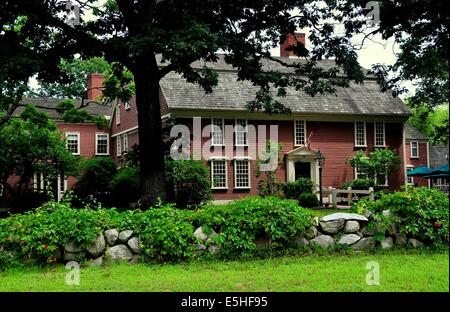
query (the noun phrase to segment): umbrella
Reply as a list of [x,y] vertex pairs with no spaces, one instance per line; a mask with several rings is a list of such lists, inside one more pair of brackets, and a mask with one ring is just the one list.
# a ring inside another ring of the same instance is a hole
[[432,173],[431,173],[432,175],[439,174],[447,174],[448,176],[449,170],[449,164],[447,163],[448,164],[431,169]]
[[407,176],[419,176],[417,177],[425,176],[433,174],[432,170],[430,168],[423,166],[422,167],[418,167],[408,172]]

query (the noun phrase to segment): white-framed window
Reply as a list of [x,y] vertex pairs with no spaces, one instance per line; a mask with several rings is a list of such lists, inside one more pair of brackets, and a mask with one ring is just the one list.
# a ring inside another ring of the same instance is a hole
[[61,173],[58,180],[59,180],[60,186],[60,193],[64,193],[67,189],[67,177],[62,173]]
[[365,147],[367,146],[366,129],[366,122],[362,121],[358,121],[354,123],[355,137],[355,146],[360,147]]
[[131,107],[130,101],[126,101],[124,104],[124,106],[125,110],[129,110]]
[[235,188],[238,189],[246,189],[251,187],[250,180],[250,161],[248,160],[235,160],[234,163],[234,172]]
[[105,133],[96,133],[96,155],[109,155],[109,134]]
[[36,172],[33,176],[33,186],[34,192],[38,192],[40,193],[44,191],[45,187],[45,176],[44,174],[40,172]]
[[388,176],[385,170],[384,172],[380,172],[375,174],[375,184],[379,186],[388,186]]
[[120,135],[116,137],[116,154],[117,156],[121,156],[122,152],[122,142],[121,137]]
[[375,147],[385,147],[386,143],[385,142],[385,122],[374,122],[374,143]]
[[236,119],[235,122],[235,145],[238,146],[248,146],[248,120],[246,119]]
[[126,133],[122,135],[123,149],[124,153],[125,152],[129,150],[128,138],[128,134]]
[[411,158],[419,158],[419,142],[417,141],[411,141],[410,144],[410,153]]
[[4,192],[4,189],[3,184],[0,184],[0,197],[3,196]]
[[120,109],[120,105],[119,103],[116,107],[115,113],[116,125],[120,125],[121,121],[120,119],[121,119]]
[[[409,185],[414,185],[414,177],[410,176],[407,175],[406,179],[406,183]],[[407,174],[414,169],[414,166],[410,165],[407,165],[407,166],[406,170]]]
[[67,133],[66,134],[66,144],[68,151],[72,153],[74,155],[80,155],[80,133],[77,133],[69,132]]
[[228,182],[227,173],[227,161],[225,160],[211,160],[211,181],[212,189],[227,189]]
[[354,169],[355,173],[355,179],[366,179],[368,178],[367,174],[360,169],[360,165],[356,165]]
[[295,120],[294,123],[294,145],[297,146],[302,146],[306,144],[306,121],[304,120]]
[[223,146],[224,144],[224,119],[222,118],[212,118],[211,123],[212,146]]

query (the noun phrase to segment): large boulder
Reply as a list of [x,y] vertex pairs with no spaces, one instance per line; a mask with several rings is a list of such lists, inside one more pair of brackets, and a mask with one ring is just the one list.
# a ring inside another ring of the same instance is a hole
[[343,228],[345,221],[344,219],[337,219],[339,220],[327,221],[319,221],[320,226],[323,232],[330,234],[336,234],[339,230]]
[[423,247],[424,245],[424,243],[416,239],[412,238],[410,238],[409,240],[408,238],[408,242],[411,246],[412,244],[412,247],[416,248]]
[[315,226],[311,226],[305,231],[305,235],[307,239],[311,239],[315,238],[318,234],[317,228]]
[[102,255],[106,248],[106,243],[103,234],[100,234],[91,245],[87,246],[86,251],[93,257],[100,257],[98,256]]
[[344,233],[353,233],[357,232],[360,228],[359,222],[354,220],[350,220],[346,222],[344,228]]
[[325,221],[325,222],[338,220],[342,219],[346,221],[348,220],[367,221],[365,222],[370,221],[364,216],[360,215],[356,213],[335,213],[328,215],[321,218],[320,217],[320,221]]
[[367,237],[361,239],[351,246],[353,250],[362,250],[374,248],[376,243],[375,239],[372,237]]
[[407,244],[408,240],[407,235],[404,233],[397,233],[399,234],[395,234],[395,244],[399,246],[401,246]]
[[103,264],[104,257],[102,256],[99,257],[95,259],[91,260],[89,264],[91,267],[102,266]]
[[138,254],[140,253],[139,239],[137,237],[133,237],[128,240],[127,244],[129,248],[133,253]]
[[127,242],[132,236],[133,235],[133,231],[131,230],[123,230],[125,231],[121,231],[118,236],[118,243],[122,243],[123,244]]
[[66,261],[74,261],[79,262],[83,260],[85,255],[81,252],[64,252],[63,260]]
[[393,248],[394,244],[394,241],[392,237],[388,237],[384,239],[380,242],[382,250],[383,249],[388,249]]
[[119,244],[119,245],[114,246],[107,249],[105,254],[108,260],[115,261],[128,261],[132,259],[133,257],[133,253],[129,250],[127,246],[123,244]]
[[76,253],[81,252],[81,248],[78,246],[77,245],[74,241],[69,241],[64,247],[64,251],[68,253]]
[[394,235],[398,233],[397,229],[395,225],[395,224],[392,223],[390,224],[386,227],[386,231],[387,231],[389,235]]
[[333,237],[332,237],[328,235],[320,235],[314,238],[315,239],[310,240],[310,244],[318,246],[322,247],[320,248],[328,249],[332,247],[335,241],[334,241]]
[[355,234],[346,234],[345,236],[344,234],[338,242],[338,244],[340,244],[351,245],[355,243],[361,239],[361,237]]
[[204,242],[208,240],[209,236],[204,232],[203,227],[198,227],[194,232],[193,236],[197,239]]
[[109,229],[104,232],[104,234],[106,241],[109,246],[114,246],[118,238],[119,234],[118,230],[116,229]]

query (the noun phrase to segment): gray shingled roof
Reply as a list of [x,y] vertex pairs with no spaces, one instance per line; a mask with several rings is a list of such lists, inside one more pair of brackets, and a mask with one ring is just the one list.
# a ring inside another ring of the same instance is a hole
[[405,127],[405,139],[410,140],[428,140],[428,138],[426,135],[415,128],[408,124],[406,124]]
[[[311,97],[302,92],[292,88],[287,90],[287,96],[277,99],[294,113],[351,114],[360,115],[385,115],[408,116],[410,112],[403,102],[398,98],[392,96],[390,92],[381,92],[375,80],[366,80],[363,85],[351,83],[350,88],[338,88],[335,94],[318,95]],[[207,94],[198,86],[188,83],[179,75],[172,72],[162,79],[160,86],[170,109],[194,109],[217,110],[231,110],[244,111],[247,102],[254,99],[257,88],[247,81],[237,81],[236,71],[223,71],[219,70],[219,85],[214,88],[213,93]],[[326,61],[327,66],[330,61]]]
[[[35,98],[25,98],[22,100],[22,104],[29,104],[39,106],[38,109],[41,112],[47,113],[51,119],[59,120],[60,116],[56,111],[55,108],[63,99],[47,98],[43,98],[37,97]],[[98,116],[111,116],[111,108],[107,106],[100,105],[91,103],[82,109],[88,111],[90,114]],[[19,115],[24,109],[24,107],[20,107],[15,111],[15,115]],[[79,103],[76,103],[77,108],[79,105]]]
[[430,145],[429,147],[430,163],[430,167],[436,167],[441,166],[447,163],[448,163],[449,146],[447,145]]

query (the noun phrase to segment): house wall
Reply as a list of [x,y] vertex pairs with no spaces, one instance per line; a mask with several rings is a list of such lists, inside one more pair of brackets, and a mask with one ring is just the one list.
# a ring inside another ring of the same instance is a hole
[[[354,147],[354,122],[324,122],[306,121],[307,138],[312,132],[310,149],[315,150],[320,150],[326,159],[323,168],[323,187],[337,187],[344,182],[355,179],[353,167],[346,164],[346,160],[352,157],[359,148]],[[214,198],[220,200],[240,198],[247,195],[255,195],[259,193],[256,187],[259,180],[256,176],[257,164],[255,160],[251,161],[251,189],[246,190],[234,189],[234,168],[232,160],[227,160],[228,190],[213,190]],[[269,125],[278,125],[278,139],[282,146],[282,155],[296,148],[294,144],[294,121],[282,121],[248,120],[249,125],[266,125],[266,138],[269,138]],[[402,141],[402,122],[385,123],[386,146],[398,153],[403,160]],[[389,177],[389,190],[399,189],[404,182],[403,167]],[[373,127],[373,122],[367,122],[367,148],[363,149],[367,154],[374,148]],[[283,159],[283,164],[278,168],[277,175],[282,182],[287,181],[285,156]],[[186,118],[178,118],[177,123],[185,124],[190,130],[192,136],[192,119]],[[233,137],[225,137],[225,146],[232,146],[235,152]],[[210,123],[210,118],[202,119],[202,128]],[[225,119],[225,125],[234,125],[234,119]],[[205,136],[201,141],[201,147],[211,138]],[[205,160],[206,165],[210,166],[209,161]],[[245,148],[246,156],[249,148]]]
[[[423,167],[428,167],[428,146],[427,142],[419,141],[418,146],[419,144],[419,157],[417,158],[412,158],[411,155],[411,141],[414,141],[412,140],[406,140],[405,148],[406,158],[406,166],[411,165],[415,168],[425,166]],[[428,179],[426,179],[419,177],[414,177],[413,179],[414,185],[421,186],[428,186]]]

